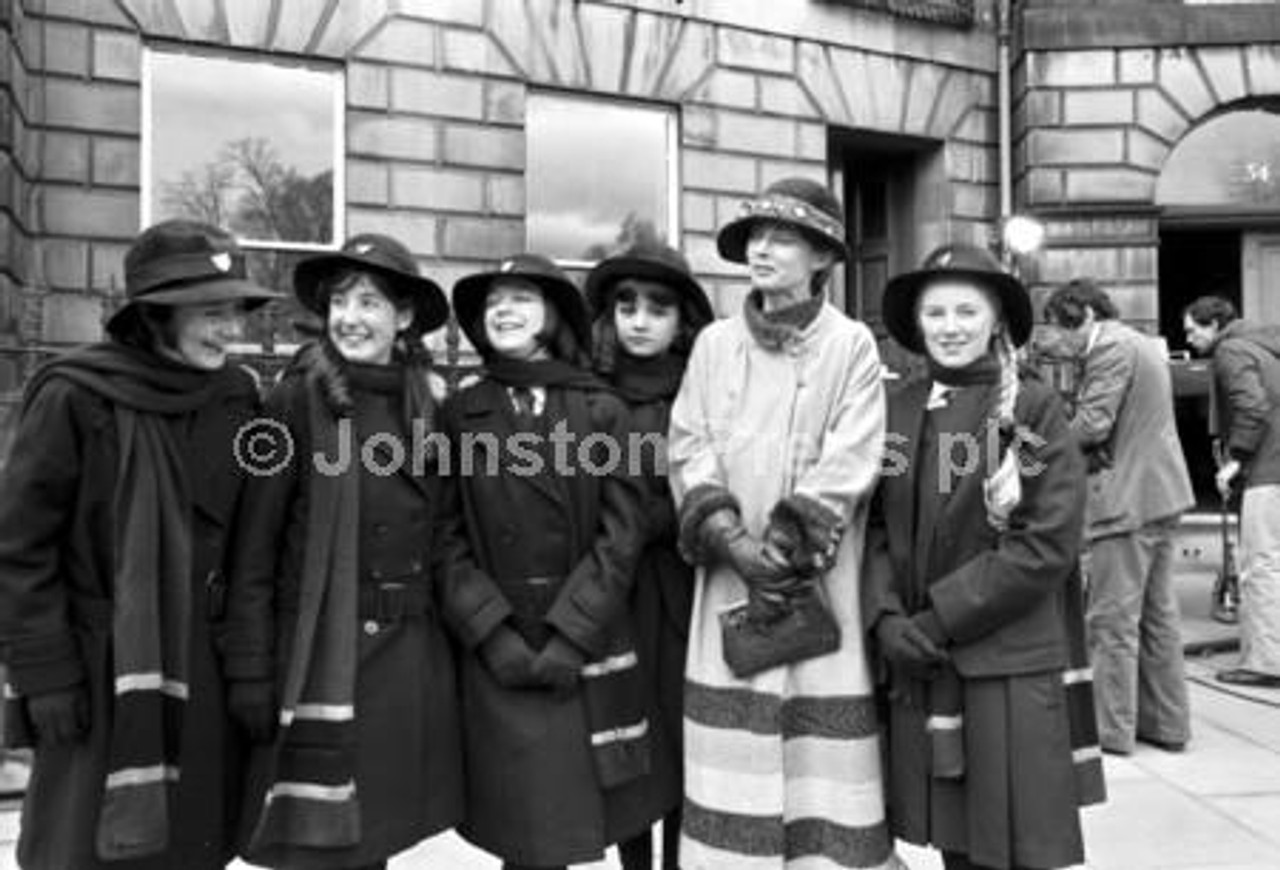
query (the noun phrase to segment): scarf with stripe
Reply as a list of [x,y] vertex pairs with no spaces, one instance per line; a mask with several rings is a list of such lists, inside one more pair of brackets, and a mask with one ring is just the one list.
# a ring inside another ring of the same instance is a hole
[[111,402],[118,439],[119,464],[113,496],[112,653],[114,667],[111,724],[103,799],[95,835],[97,856],[104,860],[136,859],[167,848],[173,787],[180,779],[181,735],[188,684],[189,627],[192,616],[192,496],[183,446],[175,436],[182,417],[212,406],[223,396],[252,389],[230,370],[208,372],[177,364],[145,350],[110,342],[72,352],[40,369],[27,387],[27,403],[50,379],[65,378]]
[[[354,697],[357,662],[357,588],[359,508],[359,463],[352,461],[340,474],[311,474],[308,481],[307,547],[301,574],[297,620],[282,693],[279,730],[273,752],[271,781],[249,846],[252,854],[278,846],[344,848],[361,841],[361,816],[355,781],[355,746]],[[306,375],[308,415],[313,448],[328,456],[338,455],[339,427],[324,398],[319,377],[313,371]]]

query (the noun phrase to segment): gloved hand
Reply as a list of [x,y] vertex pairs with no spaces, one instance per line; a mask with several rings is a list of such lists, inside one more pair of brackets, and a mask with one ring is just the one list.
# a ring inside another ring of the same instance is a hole
[[881,652],[889,662],[900,667],[913,676],[926,679],[933,677],[942,663],[948,659],[947,655],[912,618],[895,613],[882,616],[877,622],[875,628],[876,639]]
[[479,645],[478,652],[481,660],[497,682],[505,688],[529,688],[540,684],[533,676],[534,653],[521,635],[508,625],[500,625]]
[[30,696],[26,698],[27,712],[39,746],[46,747],[62,746],[78,742],[88,733],[90,722],[90,711],[88,693],[83,684]]
[[719,561],[730,566],[749,587],[765,587],[779,582],[791,572],[786,558],[773,544],[764,542],[749,534],[734,511],[724,509],[707,516],[700,529],[704,548]]
[[278,719],[278,713],[274,681],[266,679],[252,680],[234,680],[229,684],[227,692],[227,705],[230,716],[241,727],[252,742],[260,744],[269,743],[274,738]]
[[584,653],[558,633],[553,635],[537,656],[533,664],[533,673],[540,683],[557,694],[567,694],[573,691],[581,677],[581,672],[586,658]]

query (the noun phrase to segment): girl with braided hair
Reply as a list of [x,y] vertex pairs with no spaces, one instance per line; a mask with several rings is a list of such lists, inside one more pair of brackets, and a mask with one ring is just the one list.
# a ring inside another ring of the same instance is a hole
[[449,308],[442,289],[418,273],[412,254],[394,238],[367,233],[350,239],[339,252],[308,258],[297,265],[293,282],[300,303],[326,320],[322,337],[303,348],[267,399],[268,421],[249,444],[255,475],[241,520],[243,545],[233,571],[225,642],[231,711],[262,744],[252,767],[244,854],[255,863],[284,868],[385,868],[388,857],[459,821],[462,810],[461,742],[452,650],[434,605],[430,569],[437,548],[432,535],[440,500],[439,454],[431,452],[435,402],[443,396],[443,380],[433,372],[421,336],[445,323]]
[[889,454],[869,523],[863,615],[887,700],[889,816],[895,837],[941,849],[947,870],[1063,867],[1084,862],[1078,806],[1101,799],[1101,771],[1089,682],[1083,679],[1083,625],[1078,566],[1085,496],[1084,462],[1054,390],[1036,380],[1020,379],[1014,351],[1028,340],[1034,320],[1027,292],[985,249],[953,243],[931,252],[921,269],[895,277],[885,290],[885,323],[891,335],[909,350],[926,356],[927,371],[891,394],[888,406]]

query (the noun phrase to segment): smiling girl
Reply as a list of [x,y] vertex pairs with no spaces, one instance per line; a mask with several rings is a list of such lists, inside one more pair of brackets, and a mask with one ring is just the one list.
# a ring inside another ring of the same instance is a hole
[[583,297],[559,268],[543,257],[525,254],[509,258],[492,271],[466,277],[453,288],[457,321],[484,360],[484,378],[453,396],[444,410],[445,429],[455,450],[474,449],[486,455],[461,458],[451,479],[441,566],[443,609],[464,650],[460,662],[467,773],[467,815],[459,831],[476,845],[503,858],[505,868],[553,868],[600,859],[606,847],[649,823],[637,810],[650,760],[650,728],[642,698],[627,601],[641,539],[638,488],[615,449],[626,445],[625,407],[588,369],[589,326]]
[[228,712],[215,643],[243,478],[233,448],[237,430],[252,419],[258,403],[254,383],[242,368],[225,364],[232,344],[241,337],[246,311],[280,295],[247,281],[243,255],[230,234],[205,224],[175,219],[144,230],[125,255],[126,304],[107,321],[108,340],[55,359],[32,376],[0,490],[0,633],[8,667],[6,737],[11,745],[34,745],[34,766],[23,809],[17,861],[26,868],[223,868],[232,858],[245,745]]
[[[302,351],[267,400],[274,425],[262,433],[279,440],[280,464],[257,474],[242,518],[243,544],[232,583],[227,641],[233,708],[263,747],[256,762],[248,858],[282,868],[383,868],[388,857],[459,821],[462,808],[461,750],[452,652],[433,603],[430,565],[437,545],[432,536],[441,496],[436,464],[399,461],[434,424],[434,404],[444,391],[422,344],[422,336],[444,324],[449,311],[442,289],[419,274],[412,253],[390,236],[367,234],[351,238],[339,252],[302,260],[294,272],[298,301],[325,320],[323,337]],[[365,449],[347,452],[347,463],[321,463],[320,458],[342,454],[341,440],[354,438]]]

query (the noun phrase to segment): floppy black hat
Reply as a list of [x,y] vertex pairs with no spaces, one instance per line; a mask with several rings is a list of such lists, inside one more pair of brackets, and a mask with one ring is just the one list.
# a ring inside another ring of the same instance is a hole
[[572,332],[580,347],[587,348],[591,347],[590,326],[585,299],[565,273],[548,258],[537,254],[525,253],[506,257],[495,269],[467,276],[459,280],[453,287],[453,306],[460,327],[474,347],[486,347],[482,317],[488,292],[497,279],[518,278],[531,282],[540,289]]
[[802,177],[783,178],[768,186],[760,196],[742,203],[737,217],[721,229],[717,237],[717,248],[722,258],[733,262],[746,263],[746,243],[755,224],[766,221],[781,223],[796,227],[817,245],[833,251],[840,261],[848,258],[843,208],[832,192],[818,182]]
[[948,278],[967,279],[991,290],[999,300],[1002,316],[1015,347],[1020,347],[1029,339],[1034,323],[1034,315],[1029,295],[1021,282],[1004,269],[995,255],[985,248],[965,243],[949,243],[934,249],[925,259],[920,269],[895,276],[886,286],[882,306],[885,325],[892,337],[909,350],[920,353],[925,351],[916,320],[916,307],[920,294],[932,281]]
[[408,248],[394,238],[382,234],[366,233],[349,238],[338,252],[319,254],[300,261],[295,268],[293,278],[295,294],[305,307],[323,317],[327,315],[326,302],[319,293],[322,282],[337,271],[348,270],[367,271],[378,275],[391,284],[394,292],[411,300],[415,311],[415,325],[424,333],[432,332],[447,322],[449,311],[448,302],[443,290],[434,281],[420,275],[416,261]]
[[714,312],[706,293],[694,277],[686,259],[678,250],[665,244],[637,243],[624,251],[600,261],[586,277],[585,291],[593,319],[597,319],[605,314],[610,288],[620,280],[631,278],[655,281],[671,288],[696,321],[693,326],[701,326],[715,319]]
[[136,316],[138,303],[173,306],[243,300],[248,308],[252,308],[283,297],[281,293],[261,286],[248,279],[244,254],[232,235],[217,226],[185,219],[174,219],[158,223],[143,231],[126,252],[124,263],[126,303],[107,320],[106,327],[109,332],[118,332],[130,318]]

